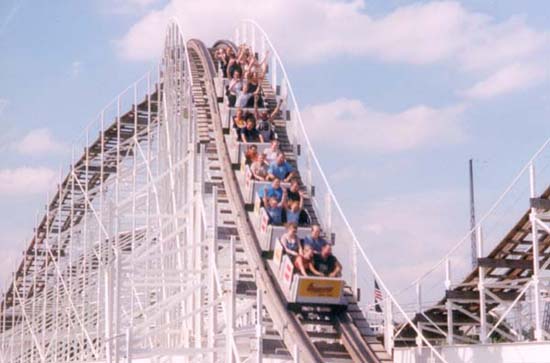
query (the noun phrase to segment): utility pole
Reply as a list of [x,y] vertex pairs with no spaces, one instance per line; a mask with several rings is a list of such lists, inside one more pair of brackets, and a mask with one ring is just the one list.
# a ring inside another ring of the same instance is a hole
[[473,166],[473,159],[469,159],[469,175],[470,197],[470,218],[471,240],[471,260],[473,270],[477,267],[477,244],[475,226],[476,226],[475,209],[474,187]]

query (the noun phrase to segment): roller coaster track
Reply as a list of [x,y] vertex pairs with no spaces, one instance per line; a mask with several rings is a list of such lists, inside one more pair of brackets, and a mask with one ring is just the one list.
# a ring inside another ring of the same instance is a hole
[[[151,362],[178,360],[184,362],[247,362],[275,359],[302,362],[391,362],[391,344],[373,331],[358,303],[358,270],[370,286],[376,278],[386,295],[386,315],[394,309],[404,313],[374,269],[343,216],[328,184],[325,201],[313,195],[324,188],[321,180],[314,188],[315,171],[327,182],[322,171],[311,166],[317,160],[307,139],[300,141],[300,131],[305,133],[286,74],[278,85],[277,68],[282,66],[277,54],[270,66],[269,77],[262,83],[266,105],[272,109],[279,99],[293,99],[294,109],[288,108],[274,121],[282,149],[291,163],[299,170],[301,187],[308,192],[305,206],[312,221],[321,223],[328,234],[336,236],[335,251],[345,261],[343,304],[290,304],[261,246],[255,213],[243,196],[243,176],[233,158],[230,132],[223,119],[228,113],[212,53],[219,46],[236,48],[230,40],[217,41],[210,50],[198,39],[185,40],[175,21],[168,28],[162,64],[157,72],[149,73],[132,85],[101,111],[99,119],[88,125],[77,147],[85,146],[83,155],[72,163],[68,175],[61,181],[26,250],[0,305],[0,362],[113,362],[137,360]],[[386,332],[393,332],[393,319],[386,317]],[[402,316],[430,346],[406,315]],[[354,253],[363,255],[364,265],[359,264]],[[264,32],[263,45],[270,43]],[[331,212],[333,204],[340,213]],[[445,362],[435,350],[434,355]]]
[[[315,362],[328,361],[329,357],[338,353],[328,350],[321,352],[318,346],[330,347],[329,343],[315,345],[305,329],[296,316],[287,309],[283,295],[278,291],[277,284],[270,275],[262,260],[259,244],[254,235],[254,228],[247,217],[242,197],[232,167],[228,151],[225,142],[215,95],[213,78],[215,74],[215,69],[209,53],[205,46],[197,40],[192,40],[187,44],[191,61],[191,71],[194,80],[193,85],[201,84],[201,91],[210,96],[208,104],[203,105],[204,113],[211,114],[211,124],[215,140],[208,139],[215,142],[218,156],[221,162],[223,171],[223,186],[217,191],[225,194],[231,198],[240,240],[243,242],[249,261],[257,273],[256,281],[267,296],[264,300],[266,309],[274,323],[280,329],[285,328],[284,341],[287,347],[296,344],[300,347],[300,356],[307,362]],[[350,356],[354,361],[369,362],[380,362],[381,360],[360,333],[346,313],[340,313],[334,317],[335,330],[340,330],[343,343]],[[206,141],[206,133],[201,141]],[[380,342],[374,344],[381,348]],[[206,143],[207,149],[210,143]]]
[[[454,342],[471,343],[477,340],[488,340],[491,332],[500,340],[513,342],[527,338],[524,334],[531,328],[518,327],[504,319],[506,315],[501,312],[489,315],[499,308],[515,305],[521,309],[520,303],[527,298],[527,288],[532,287],[535,268],[534,263],[541,270],[548,270],[550,262],[550,230],[535,227],[537,231],[533,232],[532,210],[526,210],[517,222],[488,254],[477,256],[477,266],[460,282],[450,286],[445,292],[445,297],[416,315],[414,322],[426,330],[425,335],[434,342],[445,342],[452,333]],[[540,195],[531,199],[531,204],[536,213],[543,216],[550,211],[550,187]],[[416,333],[406,327],[398,339],[399,344],[414,341]],[[482,314],[488,315],[485,319],[480,318]],[[484,323],[484,331],[479,331]],[[484,238],[479,232],[478,238]],[[481,286],[484,292],[479,292]],[[532,334],[531,339],[536,338]],[[482,279],[483,285],[479,284]]]

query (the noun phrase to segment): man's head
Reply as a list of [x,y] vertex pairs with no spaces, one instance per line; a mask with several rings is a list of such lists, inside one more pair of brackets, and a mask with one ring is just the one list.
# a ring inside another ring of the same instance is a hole
[[274,178],[272,184],[272,188],[277,189],[279,189],[281,185],[281,181],[278,177]]
[[332,246],[328,243],[326,243],[322,246],[321,251],[321,256],[324,258],[328,258],[331,254],[332,256]]
[[279,149],[279,141],[276,139],[275,139],[271,141],[271,150],[275,151]]
[[239,119],[243,117],[243,112],[242,108],[238,107],[240,108],[237,108],[236,113],[237,118],[239,118]]
[[234,71],[233,75],[233,79],[236,79],[237,80],[241,78],[241,75],[239,71]]
[[254,120],[253,120],[249,118],[248,120],[247,118],[246,124],[246,128],[249,130],[251,130],[255,128],[255,124]]
[[299,184],[297,179],[292,179],[290,187],[290,191],[294,192],[294,193],[298,192],[299,188]]
[[319,225],[315,224],[313,224],[311,228],[311,235],[313,239],[318,239],[320,236],[321,229]]
[[268,111],[262,111],[260,114],[261,119],[264,120],[268,120],[269,116],[267,112]]
[[251,153],[257,153],[257,145],[250,145],[248,148],[248,152]]
[[269,207],[272,208],[276,208],[278,206],[278,202],[276,197],[271,197],[269,200]]
[[258,160],[260,163],[264,163],[266,159],[266,155],[263,153],[261,153],[260,155],[259,153]]
[[280,152],[277,153],[276,161],[277,165],[282,165],[285,161],[285,157],[284,153]]
[[254,115],[251,113],[247,112],[245,116],[245,118],[248,122],[250,120],[254,122],[255,123],[256,121]]
[[292,235],[294,235],[297,231],[297,226],[296,224],[291,222],[292,223],[287,223],[287,231]]

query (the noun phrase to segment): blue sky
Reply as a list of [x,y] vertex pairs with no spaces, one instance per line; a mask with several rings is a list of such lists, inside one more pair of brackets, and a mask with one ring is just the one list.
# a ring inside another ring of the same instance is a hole
[[[108,0],[39,2],[3,0],[0,4],[0,119],[3,131],[0,142],[4,157],[0,161],[0,241],[7,260],[18,259],[35,223],[36,213],[43,210],[48,190],[52,192],[61,167],[70,164],[71,144],[90,120],[121,90],[156,64],[161,51],[165,24],[172,15],[178,17],[187,35],[211,41],[232,36],[239,18],[254,17],[265,27],[287,65],[289,74],[321,160],[343,206],[378,267],[395,288],[406,284],[402,274],[412,277],[434,262],[468,230],[467,159],[475,158],[478,211],[486,210],[534,151],[550,136],[550,91],[548,80],[550,6],[544,1],[482,1],[440,2],[383,1],[302,1],[281,0],[251,4],[248,0],[236,1],[232,8],[220,0],[202,1]],[[5,263],[1,270],[1,284],[10,274],[12,263]]]

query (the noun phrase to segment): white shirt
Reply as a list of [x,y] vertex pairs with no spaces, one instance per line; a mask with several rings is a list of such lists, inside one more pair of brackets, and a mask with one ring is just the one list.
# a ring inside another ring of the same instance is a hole
[[266,157],[266,161],[270,164],[276,160],[279,150],[275,151],[274,151],[270,148],[266,148],[268,149],[264,149],[263,153],[264,153]]

